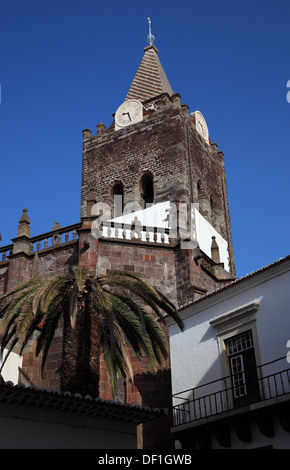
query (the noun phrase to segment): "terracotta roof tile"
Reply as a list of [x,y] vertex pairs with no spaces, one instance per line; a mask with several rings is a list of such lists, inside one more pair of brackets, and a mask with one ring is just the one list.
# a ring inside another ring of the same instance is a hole
[[100,398],[94,398],[89,395],[85,396],[78,394],[72,394],[69,392],[61,393],[57,391],[51,392],[44,388],[40,389],[34,386],[27,387],[22,384],[15,385],[9,381],[4,383],[0,383],[0,402],[15,405],[29,406],[34,408],[38,408],[86,415],[98,418],[132,422],[137,424],[149,421],[157,418],[166,414],[166,410],[156,409],[151,409],[148,407],[142,407],[138,405],[124,404],[110,400],[105,401]]

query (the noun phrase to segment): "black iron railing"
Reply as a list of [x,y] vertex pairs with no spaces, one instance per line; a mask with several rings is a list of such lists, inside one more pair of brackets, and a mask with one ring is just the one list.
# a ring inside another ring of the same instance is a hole
[[290,367],[283,369],[287,363],[286,358],[283,357],[257,367],[257,378],[253,388],[253,383],[247,383],[243,395],[237,395],[232,376],[224,377],[191,389],[188,389],[173,395],[173,425],[176,426],[216,415],[244,406],[288,394],[290,399]]

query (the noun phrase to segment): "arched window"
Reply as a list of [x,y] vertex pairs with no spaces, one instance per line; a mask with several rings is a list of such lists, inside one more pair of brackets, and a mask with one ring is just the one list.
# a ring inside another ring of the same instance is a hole
[[116,182],[112,188],[112,192],[111,192],[113,203],[113,218],[119,217],[123,214],[124,202],[124,188],[122,183],[120,182]]
[[147,204],[153,204],[154,200],[154,193],[153,176],[149,173],[145,173],[142,177],[140,182],[140,186],[141,202],[142,200],[145,208]]

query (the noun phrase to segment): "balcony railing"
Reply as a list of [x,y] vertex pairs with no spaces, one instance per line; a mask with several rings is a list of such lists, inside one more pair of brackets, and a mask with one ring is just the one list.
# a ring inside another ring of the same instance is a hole
[[[81,226],[81,223],[77,223],[72,225],[64,227],[57,227],[49,232],[44,233],[40,235],[29,238],[28,241],[31,245],[30,248],[31,254],[35,252],[40,252],[49,248],[55,247],[62,244],[70,241],[74,241],[78,239],[78,230]],[[0,248],[0,264],[5,262],[6,264],[9,260],[9,256],[13,255],[14,249],[14,244],[10,244]]]
[[77,240],[78,236],[77,231],[80,227],[82,223],[78,223],[69,226],[56,228],[49,232],[30,238],[30,242],[33,244],[32,252],[45,250],[51,247],[65,243],[65,242]]
[[12,254],[13,250],[13,244],[10,244],[3,247],[0,247],[0,263],[3,262],[7,261],[9,256]]
[[109,221],[104,221],[101,226],[102,230],[102,237],[105,238],[123,240],[138,241],[162,244],[170,244],[170,242],[175,240],[176,236],[173,232],[171,235],[169,228],[164,228],[138,225],[113,222]]
[[[257,367],[256,389],[259,393],[244,395],[242,401],[236,399],[235,387],[233,387],[232,377],[228,376],[191,389],[185,390],[173,395],[173,425],[176,426],[200,420],[206,418],[224,413],[246,405],[256,403],[287,394],[290,396],[290,368],[283,368],[286,363],[286,358],[283,357]],[[247,385],[253,385],[248,383]]]

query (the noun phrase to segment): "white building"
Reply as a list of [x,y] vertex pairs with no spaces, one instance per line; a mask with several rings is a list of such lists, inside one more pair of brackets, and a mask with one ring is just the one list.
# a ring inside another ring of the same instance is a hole
[[290,256],[287,257],[233,282],[218,290],[208,294],[181,309],[179,313],[186,327],[182,333],[169,319],[171,363],[172,368],[173,424],[171,431],[175,436],[177,445],[187,449],[204,448],[290,448],[290,270]]

